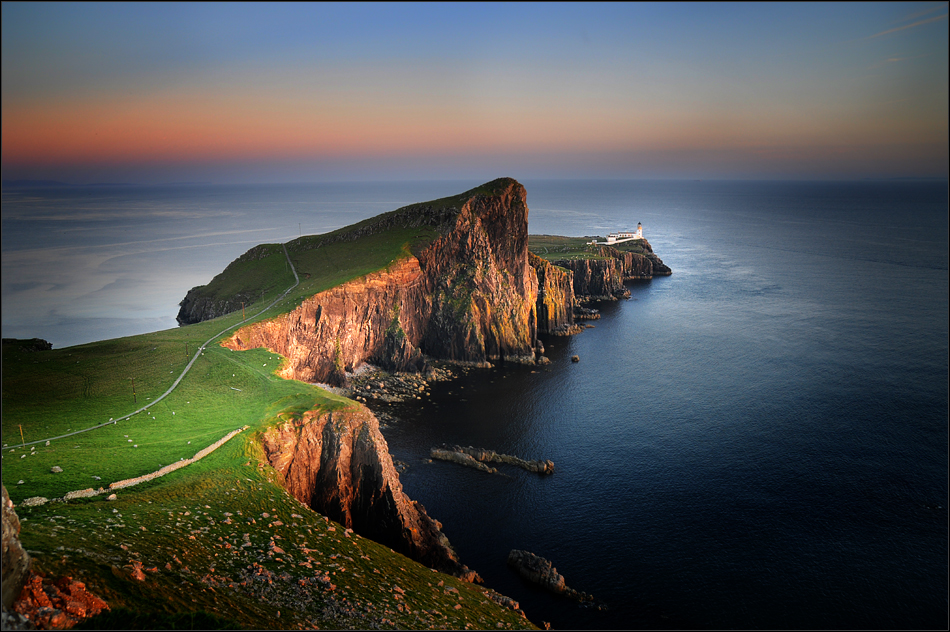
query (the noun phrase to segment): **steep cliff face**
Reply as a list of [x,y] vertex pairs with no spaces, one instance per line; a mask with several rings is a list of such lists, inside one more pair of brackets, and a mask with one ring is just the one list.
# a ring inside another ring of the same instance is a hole
[[428,292],[432,300],[431,317],[422,342],[423,351],[433,357],[478,362],[495,359],[533,360],[536,340],[536,303],[538,283],[534,270],[528,263],[528,211],[525,188],[514,180],[504,179],[494,195],[479,195],[468,200],[462,207],[451,230],[433,243],[419,255],[420,264],[426,275]]
[[[443,233],[416,256],[410,255],[385,269],[313,296],[291,313],[242,328],[221,344],[236,350],[263,346],[287,357],[282,376],[312,382],[341,383],[344,374],[368,360],[394,370],[421,369],[424,365],[423,354],[440,359],[479,362],[500,359],[533,361],[537,335],[536,306],[538,283],[535,269],[528,265],[526,192],[514,179],[495,180],[493,193],[474,195],[459,206],[454,217],[446,220],[444,210],[439,218]],[[410,213],[401,213],[402,222],[425,221]],[[425,207],[418,208],[417,215],[429,212]]]
[[632,243],[643,253],[631,252],[611,247],[602,248],[602,255],[613,257],[623,262],[623,272],[626,278],[633,279],[648,279],[654,276],[668,276],[672,274],[672,270],[655,254],[650,243],[645,238]]
[[606,246],[601,248],[601,252],[602,256],[609,257],[616,261],[618,271],[624,281],[635,279],[651,279],[653,275],[653,269],[652,262],[648,259],[646,255],[632,252],[623,251],[610,247]]
[[429,517],[422,506],[408,498],[403,492],[385,440],[381,434],[375,417],[367,408],[355,407],[331,412],[309,411],[293,422],[288,421],[263,433],[261,440],[268,462],[284,476],[288,491],[296,498],[320,513],[361,534],[427,565],[469,581],[480,581],[478,575],[460,562],[437,522]]
[[188,291],[184,299],[179,303],[180,309],[176,319],[179,325],[187,325],[209,320],[234,311],[241,308],[241,301],[250,299],[245,296],[237,296],[224,300],[215,300],[210,297],[201,295],[205,286],[197,286]]
[[581,259],[553,261],[554,264],[571,270],[573,274],[573,291],[576,297],[588,299],[611,299],[622,296],[627,292],[623,284],[623,275],[617,261],[611,257],[606,259]]
[[318,294],[304,301],[296,310],[273,319],[242,328],[221,344],[233,349],[264,347],[281,354],[287,359],[281,371],[282,377],[310,382],[341,383],[344,371],[351,371],[362,362],[372,361],[394,370],[421,368],[423,362],[418,346],[428,319],[429,308],[424,276],[416,258],[411,257],[398,262],[388,270],[379,271]]
[[573,273],[573,289],[575,296],[586,298],[616,298],[630,295],[623,285],[626,280],[643,279],[650,279],[654,276],[667,276],[672,274],[672,270],[662,262],[658,256],[654,254],[651,246],[647,240],[643,239],[632,243],[640,252],[634,252],[610,246],[601,247],[598,254],[605,259],[577,259],[552,261],[556,265],[570,269]]
[[653,268],[653,276],[668,276],[672,275],[672,269],[665,265],[659,257],[651,252],[644,255],[651,261]]
[[532,253],[528,253],[529,263],[534,269],[538,280],[537,313],[537,326],[539,333],[558,333],[570,331],[574,324],[573,309],[575,303],[573,285],[573,272],[556,266]]

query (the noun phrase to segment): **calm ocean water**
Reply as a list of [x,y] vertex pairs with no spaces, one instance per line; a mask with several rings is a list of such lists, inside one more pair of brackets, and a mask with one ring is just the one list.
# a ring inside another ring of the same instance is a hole
[[[531,619],[563,628],[945,628],[947,624],[948,505],[948,197],[945,183],[526,182],[532,232],[588,236],[637,224],[674,275],[630,285],[632,300],[600,305],[604,317],[578,336],[545,339],[552,364],[542,369],[504,365],[440,385],[419,405],[390,408],[402,420],[384,431],[394,457],[410,466],[401,477],[406,491],[440,521],[462,560],[483,574],[486,584],[519,600]],[[173,326],[177,301],[253,244],[321,232],[415,201],[450,195],[479,183],[431,183],[228,188],[198,187],[123,190],[3,191],[3,336],[45,336],[59,346],[104,337]],[[444,442],[478,446],[521,456],[554,459],[558,472],[545,479],[516,469],[498,477],[441,462],[425,463],[429,449]],[[552,560],[571,587],[591,593],[609,606],[605,611],[582,609],[528,586],[504,565],[511,548],[527,549]],[[88,327],[76,338],[69,326]]]

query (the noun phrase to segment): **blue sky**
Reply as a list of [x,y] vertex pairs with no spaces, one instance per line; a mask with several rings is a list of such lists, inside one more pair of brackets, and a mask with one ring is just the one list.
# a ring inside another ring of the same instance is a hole
[[449,4],[4,3],[2,9],[3,178],[154,182],[190,180],[271,182],[352,179],[522,177],[696,178],[827,178],[944,176],[948,170],[948,3]]

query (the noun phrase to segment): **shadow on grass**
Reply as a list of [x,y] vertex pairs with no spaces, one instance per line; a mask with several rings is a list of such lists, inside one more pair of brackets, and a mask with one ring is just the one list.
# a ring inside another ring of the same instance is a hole
[[164,613],[142,613],[134,612],[125,608],[116,608],[83,621],[76,625],[73,629],[102,630],[236,630],[243,629],[240,625],[204,611],[172,614]]

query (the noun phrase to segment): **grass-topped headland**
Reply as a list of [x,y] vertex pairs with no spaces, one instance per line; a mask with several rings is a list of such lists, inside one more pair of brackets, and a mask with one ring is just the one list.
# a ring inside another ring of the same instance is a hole
[[[605,242],[605,238],[596,236],[574,237],[547,235],[529,235],[529,250],[540,257],[549,261],[587,259],[602,259],[609,258],[602,254],[602,245],[590,244],[591,241]],[[610,247],[623,252],[631,252],[637,254],[653,253],[643,240],[633,240],[610,245]]]
[[[192,625],[187,621],[243,627],[446,628],[532,627],[520,613],[498,605],[485,589],[432,570],[336,524],[299,503],[286,492],[281,473],[271,467],[261,448],[261,434],[278,425],[296,424],[307,417],[361,406],[310,384],[277,376],[286,359],[263,348],[236,351],[217,344],[240,326],[285,315],[316,294],[372,273],[394,268],[443,234],[446,224],[472,196],[489,196],[512,181],[501,179],[463,194],[394,211],[327,235],[301,238],[285,245],[266,243],[249,250],[201,290],[211,299],[242,297],[245,305],[211,319],[171,330],[53,350],[20,341],[3,341],[2,477],[24,525],[20,536],[40,572],[77,577],[119,612],[137,613],[128,625]],[[65,494],[147,474],[193,455],[244,425],[247,429],[201,460],[134,487],[119,489],[113,502],[103,495],[60,502]],[[21,503],[32,496],[53,499],[44,505],[26,507]],[[101,621],[114,627],[114,613]],[[158,401],[180,377],[179,385]]]
[[[321,235],[308,235],[289,241],[285,247],[301,278],[301,283],[277,311],[269,312],[270,316],[291,310],[307,297],[382,268],[410,254],[417,254],[449,227],[464,204],[474,197],[493,195],[512,182],[510,178],[501,178],[457,195],[406,206]],[[193,323],[224,314],[267,304],[294,281],[280,244],[262,244],[251,249],[232,263],[206,285],[193,288],[183,301],[179,317],[181,323]]]

